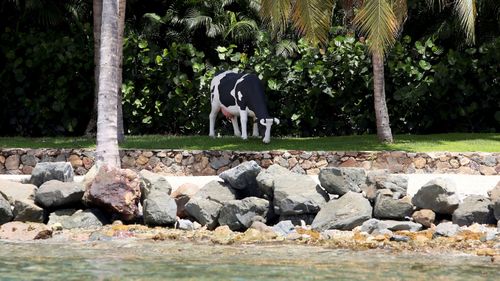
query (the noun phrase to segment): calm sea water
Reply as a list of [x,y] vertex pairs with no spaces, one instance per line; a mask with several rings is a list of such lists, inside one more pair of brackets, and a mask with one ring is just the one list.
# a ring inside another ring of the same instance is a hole
[[422,280],[500,280],[500,265],[490,263],[489,258],[463,255],[454,255],[394,254],[374,250],[357,252],[348,250],[335,250],[317,247],[290,245],[247,245],[227,246],[166,241],[128,241],[91,242],[81,243],[24,243],[0,242],[0,280],[253,280]]

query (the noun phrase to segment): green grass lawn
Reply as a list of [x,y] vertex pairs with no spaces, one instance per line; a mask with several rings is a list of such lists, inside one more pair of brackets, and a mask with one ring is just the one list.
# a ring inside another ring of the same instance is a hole
[[[470,134],[455,133],[451,134],[421,135],[396,135],[394,144],[385,144],[379,143],[374,135],[306,138],[272,138],[271,144],[263,144],[261,139],[253,138],[246,141],[235,137],[224,137],[212,139],[207,136],[165,136],[159,135],[137,136],[127,136],[125,143],[121,145],[122,148],[153,149],[217,150],[261,151],[266,150],[349,151],[378,151],[383,150],[417,152],[444,151],[457,152],[500,152],[500,134],[495,133],[489,134]],[[95,139],[62,137],[46,138],[0,137],[0,148],[95,148]]]

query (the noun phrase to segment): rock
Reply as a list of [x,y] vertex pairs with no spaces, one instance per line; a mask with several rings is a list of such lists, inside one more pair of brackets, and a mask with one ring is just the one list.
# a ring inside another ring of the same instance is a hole
[[217,226],[218,222],[217,220],[219,215],[220,209],[222,208],[222,204],[212,200],[206,198],[196,197],[189,200],[185,205],[185,209],[187,213],[198,221],[202,225],[206,225],[208,229],[213,229]]
[[125,169],[110,168],[102,165],[89,188],[85,190],[83,199],[87,204],[103,208],[105,211],[119,215],[124,220],[131,220],[139,216],[139,211],[138,205],[141,197],[139,177],[135,172]]
[[185,183],[178,187],[170,196],[175,199],[175,201],[177,205],[177,216],[180,218],[187,218],[188,214],[185,210],[185,205],[200,189],[197,185],[190,183]]
[[216,181],[215,180],[208,183],[204,186],[196,193],[195,197],[205,198],[222,204],[228,201],[237,199],[235,190],[230,187],[226,184],[222,182]]
[[19,169],[20,162],[20,158],[19,155],[15,154],[12,155],[6,158],[5,163],[4,165],[7,170],[15,170]]
[[21,156],[21,160],[22,164],[26,166],[30,166],[35,167],[39,160],[39,159],[34,156],[34,155],[29,154],[25,154]]
[[381,219],[403,219],[412,215],[413,209],[413,204],[412,206],[411,201],[407,196],[401,199],[397,199],[393,198],[393,193],[388,189],[381,189],[376,198],[374,208],[374,217]]
[[386,225],[381,221],[377,219],[369,219],[361,224],[360,230],[361,232],[365,232],[369,234],[375,234],[379,233],[382,229],[387,229],[387,225]]
[[269,201],[261,198],[253,197],[248,197],[241,200],[232,200],[225,203],[221,209],[219,214],[218,221],[219,225],[228,225],[231,230],[234,231],[246,230],[252,223],[254,217],[258,216],[266,218],[269,210]]
[[292,232],[296,231],[295,230],[295,227],[293,223],[289,220],[285,220],[279,222],[275,225],[272,227],[274,232],[281,236],[285,237]]
[[35,203],[44,208],[53,208],[72,205],[76,204],[80,204],[84,193],[84,189],[82,183],[72,182],[63,182],[56,180],[51,180],[44,183],[36,190],[35,195]]
[[279,175],[274,177],[273,186],[273,203],[275,215],[289,215],[312,214],[317,213],[323,205],[327,202],[329,198],[327,193],[317,185],[315,181],[308,176],[291,173]]
[[14,221],[32,222],[36,222],[43,223],[44,221],[44,210],[36,205],[33,201],[28,199],[29,200],[16,200],[14,203],[13,216],[14,214]]
[[5,199],[0,193],[0,225],[8,222],[12,220],[14,216],[13,215],[12,211],[11,206],[7,199]]
[[263,196],[265,199],[272,200],[273,196],[274,180],[277,176],[285,174],[290,174],[291,172],[287,169],[277,164],[273,164],[267,169],[262,171],[257,175],[256,180]]
[[41,162],[36,165],[32,172],[31,178],[30,178],[29,182],[37,186],[39,186],[45,182],[51,180],[58,180],[64,182],[70,182],[74,180],[74,175],[73,168],[69,162]]
[[369,220],[372,216],[372,208],[369,202],[362,194],[353,192],[348,192],[337,200],[331,201],[322,206],[321,210],[318,213],[312,224],[312,228],[319,231],[323,231],[329,229],[351,230],[355,227],[360,225],[365,221]]
[[27,223],[16,221],[4,224],[0,226],[0,239],[12,240],[23,241],[30,241],[30,240],[50,238],[52,234],[52,230],[44,224],[40,223],[32,223],[34,222]]
[[31,184],[24,184],[0,179],[0,194],[3,194],[10,203],[13,204],[15,200],[25,200],[29,199],[33,201],[36,188],[36,186]]
[[398,235],[393,235],[390,237],[390,241],[401,242],[409,242],[410,238],[408,236]]
[[261,170],[261,168],[256,162],[252,160],[243,163],[235,167],[225,171],[220,174],[219,173],[219,177],[229,184],[233,188],[237,190],[242,190],[246,196],[262,196],[256,180],[257,176]]
[[452,219],[453,223],[459,225],[459,226],[470,225],[474,223],[485,224],[493,224],[495,220],[493,212],[490,208],[491,202],[487,197],[479,195],[471,195],[466,197],[463,202],[459,204],[458,208],[453,212]]
[[307,225],[311,225],[316,215],[317,214],[301,214],[297,215],[280,215],[279,217],[279,221],[290,221],[295,225],[301,225],[305,224]]
[[435,212],[441,214],[452,214],[458,206],[459,202],[459,198],[455,193],[456,188],[454,182],[441,178],[437,178],[427,183],[419,189],[412,199],[412,203],[418,208],[423,209],[430,209]]
[[416,223],[409,221],[405,221],[387,220],[383,220],[381,221],[386,227],[386,228],[392,231],[400,231],[405,230],[409,231],[414,232],[420,231],[422,229],[422,225],[418,223]]
[[211,159],[209,165],[215,170],[217,170],[230,164],[231,162],[229,159],[222,157],[218,158],[215,158]]
[[408,178],[406,175],[394,174],[390,174],[384,170],[377,170],[368,172],[367,177],[366,185],[362,190],[365,191],[366,195],[369,200],[374,200],[377,195],[377,191],[381,189],[387,189],[391,190],[395,194],[399,194],[398,198],[406,196],[407,192],[408,184]]
[[330,167],[321,169],[319,176],[319,180],[322,186],[328,193],[332,194],[336,194],[341,196],[345,194],[350,191],[355,192],[361,192],[361,188],[365,185],[366,179],[366,173],[364,169],[360,168],[342,168]]
[[143,213],[144,223],[149,226],[164,225],[173,225],[176,221],[177,205],[174,199],[170,197],[167,193],[155,190],[151,192],[147,198],[144,201]]
[[460,229],[460,228],[458,225],[454,224],[451,222],[444,222],[442,223],[441,223],[436,226],[435,233],[438,235],[447,237],[451,237],[456,235]]
[[492,207],[494,215],[496,220],[500,221],[500,180],[495,187],[491,190],[488,193],[490,199],[492,203],[491,207]]
[[192,221],[184,219],[178,219],[175,224],[175,228],[183,230],[194,230],[196,229],[194,224]]
[[166,193],[170,195],[172,191],[172,187],[168,181],[162,176],[154,173],[144,169],[138,172],[142,182],[141,185],[141,196],[142,200],[146,199],[149,193],[153,191],[157,191]]
[[270,232],[274,233],[274,229],[271,227],[262,222],[258,221],[253,221],[249,228],[257,230],[261,232]]
[[109,223],[103,213],[97,209],[78,210],[72,209],[62,209],[54,212],[49,215],[49,220],[47,224],[53,228],[54,228],[54,225],[60,225],[64,229],[87,228],[97,228]]
[[417,223],[421,224],[425,227],[430,228],[434,222],[435,220],[435,214],[432,210],[428,209],[423,209],[421,210],[415,211],[412,216],[413,220]]

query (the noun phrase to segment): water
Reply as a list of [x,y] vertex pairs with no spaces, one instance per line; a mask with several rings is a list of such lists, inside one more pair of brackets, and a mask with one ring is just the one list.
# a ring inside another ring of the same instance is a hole
[[327,249],[320,247],[289,245],[246,245],[226,246],[186,242],[127,240],[127,241],[48,243],[22,243],[0,242],[0,280],[239,280],[415,280],[499,280],[500,266],[490,262],[490,258],[462,255],[392,254],[388,252],[374,250],[357,252],[348,250]]

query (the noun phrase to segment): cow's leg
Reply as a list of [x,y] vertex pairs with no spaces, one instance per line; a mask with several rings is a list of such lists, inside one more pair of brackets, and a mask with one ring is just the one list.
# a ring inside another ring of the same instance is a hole
[[211,111],[209,115],[209,136],[211,137],[215,137],[215,131],[214,129],[215,125],[215,121],[218,113],[220,109],[220,104],[216,102],[212,102]]
[[241,135],[240,129],[239,128],[238,121],[236,116],[234,116],[231,118],[232,126],[233,124],[234,134],[235,136],[240,137]]
[[253,122],[254,120],[253,125],[253,131],[252,136],[255,137],[259,137],[259,133],[258,128],[257,118],[256,117],[252,118],[254,119]]
[[248,138],[247,133],[247,126],[248,114],[246,110],[240,110],[240,114],[241,128],[241,135],[242,139],[246,140]]

